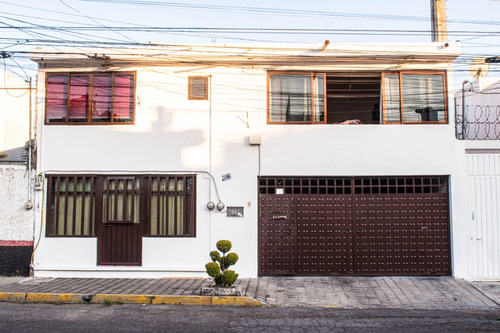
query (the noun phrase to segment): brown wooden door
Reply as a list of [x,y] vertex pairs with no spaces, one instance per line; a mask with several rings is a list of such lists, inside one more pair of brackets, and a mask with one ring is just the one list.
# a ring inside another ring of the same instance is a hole
[[141,189],[141,177],[103,176],[97,179],[96,190],[97,197],[96,222],[98,229],[98,256],[97,265],[135,265],[140,266],[142,257],[142,237],[145,217],[141,212]]

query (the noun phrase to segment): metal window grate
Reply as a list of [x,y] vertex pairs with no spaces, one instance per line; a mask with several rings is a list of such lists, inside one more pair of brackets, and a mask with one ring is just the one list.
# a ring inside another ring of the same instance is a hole
[[352,178],[347,178],[318,177],[316,178],[288,177],[285,178],[279,177],[261,177],[259,180],[259,193],[262,194],[351,194],[352,186]]
[[73,175],[47,175],[48,192],[47,203],[47,223],[46,236],[77,236],[82,237],[95,235],[95,176]]
[[347,195],[352,194],[391,194],[396,193],[400,194],[427,193],[448,193],[448,176],[423,176],[401,177],[385,177],[259,177],[259,194],[343,194]]

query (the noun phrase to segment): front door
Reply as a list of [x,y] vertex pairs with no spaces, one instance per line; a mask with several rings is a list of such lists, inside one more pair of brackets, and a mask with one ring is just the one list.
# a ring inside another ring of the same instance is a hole
[[97,202],[96,213],[96,222],[98,229],[98,242],[97,265],[129,265],[140,266],[142,254],[142,236],[145,217],[141,212],[141,177],[129,176],[102,176],[97,178],[96,187]]

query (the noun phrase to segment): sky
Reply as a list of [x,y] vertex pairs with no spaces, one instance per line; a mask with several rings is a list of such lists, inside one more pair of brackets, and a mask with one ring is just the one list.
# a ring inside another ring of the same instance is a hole
[[[415,42],[431,42],[430,0],[405,1],[399,0],[352,0],[348,1],[330,0],[310,0],[306,1],[286,0],[191,0],[187,1],[175,0],[0,0],[0,49],[3,69],[25,79],[36,76],[36,64],[28,59],[30,49],[40,46],[57,50],[69,46],[74,47],[119,45],[123,47],[140,44],[154,43],[175,44],[224,44],[294,42],[321,43],[327,39],[332,43]],[[449,41],[461,41],[462,56],[455,63],[455,77],[454,90],[459,88],[463,80],[473,80],[469,70],[471,61],[478,57],[500,56],[500,0],[447,0],[447,14]],[[488,77],[500,77],[500,64],[491,64]]]

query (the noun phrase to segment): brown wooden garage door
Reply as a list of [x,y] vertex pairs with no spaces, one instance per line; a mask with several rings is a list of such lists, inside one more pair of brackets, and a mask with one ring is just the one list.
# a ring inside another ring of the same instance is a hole
[[292,177],[260,177],[259,184],[260,217],[259,222],[259,275],[309,275],[451,275],[450,244],[450,231],[448,201],[448,176],[427,177],[348,177],[340,178],[318,177],[314,178]]

